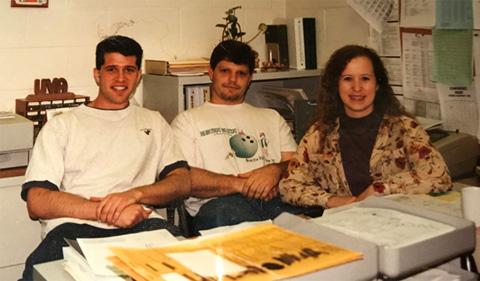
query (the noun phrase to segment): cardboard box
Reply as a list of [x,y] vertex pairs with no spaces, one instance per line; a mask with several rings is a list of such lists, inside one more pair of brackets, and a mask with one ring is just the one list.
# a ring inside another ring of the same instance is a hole
[[166,75],[168,74],[168,61],[158,60],[145,60],[145,73],[149,74]]

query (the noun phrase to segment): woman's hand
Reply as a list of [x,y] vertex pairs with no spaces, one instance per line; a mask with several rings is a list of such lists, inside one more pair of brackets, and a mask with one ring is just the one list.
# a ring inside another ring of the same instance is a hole
[[374,189],[373,185],[371,185],[366,189],[358,196],[357,197],[356,202],[362,201],[370,196],[375,195],[376,193]]
[[333,208],[338,207],[356,202],[357,198],[358,197],[352,196],[333,196],[328,199],[327,204],[326,203],[327,208]]

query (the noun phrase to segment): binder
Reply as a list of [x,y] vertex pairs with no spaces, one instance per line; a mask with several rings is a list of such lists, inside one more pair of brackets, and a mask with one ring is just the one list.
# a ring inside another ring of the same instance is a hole
[[209,85],[193,85],[189,86],[185,86],[184,90],[185,96],[185,109],[189,109],[197,107],[210,100],[210,89]]
[[185,109],[187,110],[196,107],[198,104],[197,98],[200,94],[199,93],[199,87],[197,86],[186,86],[185,89]]
[[294,21],[294,27],[295,43],[294,47],[295,55],[295,60],[296,60],[292,66],[292,67],[300,70],[301,69],[305,69],[305,55],[304,51],[305,47],[304,46],[303,19],[301,18],[295,18]]
[[292,62],[291,67],[297,69],[317,69],[316,40],[316,23],[315,18],[306,18],[298,17],[294,19],[293,30],[294,28],[294,36],[293,57],[295,58]]
[[315,18],[303,18],[303,35],[304,41],[305,63],[305,69],[317,69],[316,43],[316,31],[315,24],[316,26]]

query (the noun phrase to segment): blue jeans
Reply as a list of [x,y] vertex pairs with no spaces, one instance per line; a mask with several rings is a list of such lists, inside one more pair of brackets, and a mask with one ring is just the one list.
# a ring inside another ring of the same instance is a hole
[[36,264],[62,259],[63,255],[62,248],[68,246],[64,239],[90,238],[107,237],[152,230],[162,229],[166,229],[172,233],[175,237],[181,235],[180,230],[174,226],[169,224],[164,220],[156,218],[154,218],[143,221],[131,228],[111,229],[105,229],[99,228],[86,224],[67,223],[59,225],[50,231],[33,252],[29,256],[26,261],[22,279],[18,280],[27,281],[33,280],[33,266]]
[[283,212],[291,213],[296,215],[314,212],[322,214],[323,210],[318,208],[307,208],[294,206],[281,201],[280,196],[277,196],[269,201],[265,201],[257,199],[249,199],[239,194],[236,194],[213,199],[201,206],[197,215],[192,218],[193,227],[194,233],[200,230],[204,230],[220,226],[234,225],[246,221],[259,221],[273,219]]

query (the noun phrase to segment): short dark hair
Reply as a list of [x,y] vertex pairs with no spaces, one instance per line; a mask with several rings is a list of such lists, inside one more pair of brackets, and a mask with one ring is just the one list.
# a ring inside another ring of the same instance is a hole
[[256,54],[253,50],[249,45],[239,41],[233,40],[226,40],[219,43],[214,49],[211,55],[210,60],[210,66],[213,70],[219,62],[223,60],[229,61],[239,65],[244,65],[248,66],[250,74],[254,73],[255,64],[255,60]]
[[119,53],[125,56],[136,56],[136,66],[141,70],[141,64],[143,52],[141,45],[133,39],[125,36],[118,35],[114,35],[106,38],[97,44],[96,51],[96,69],[100,70],[101,66],[105,63],[105,53]]

